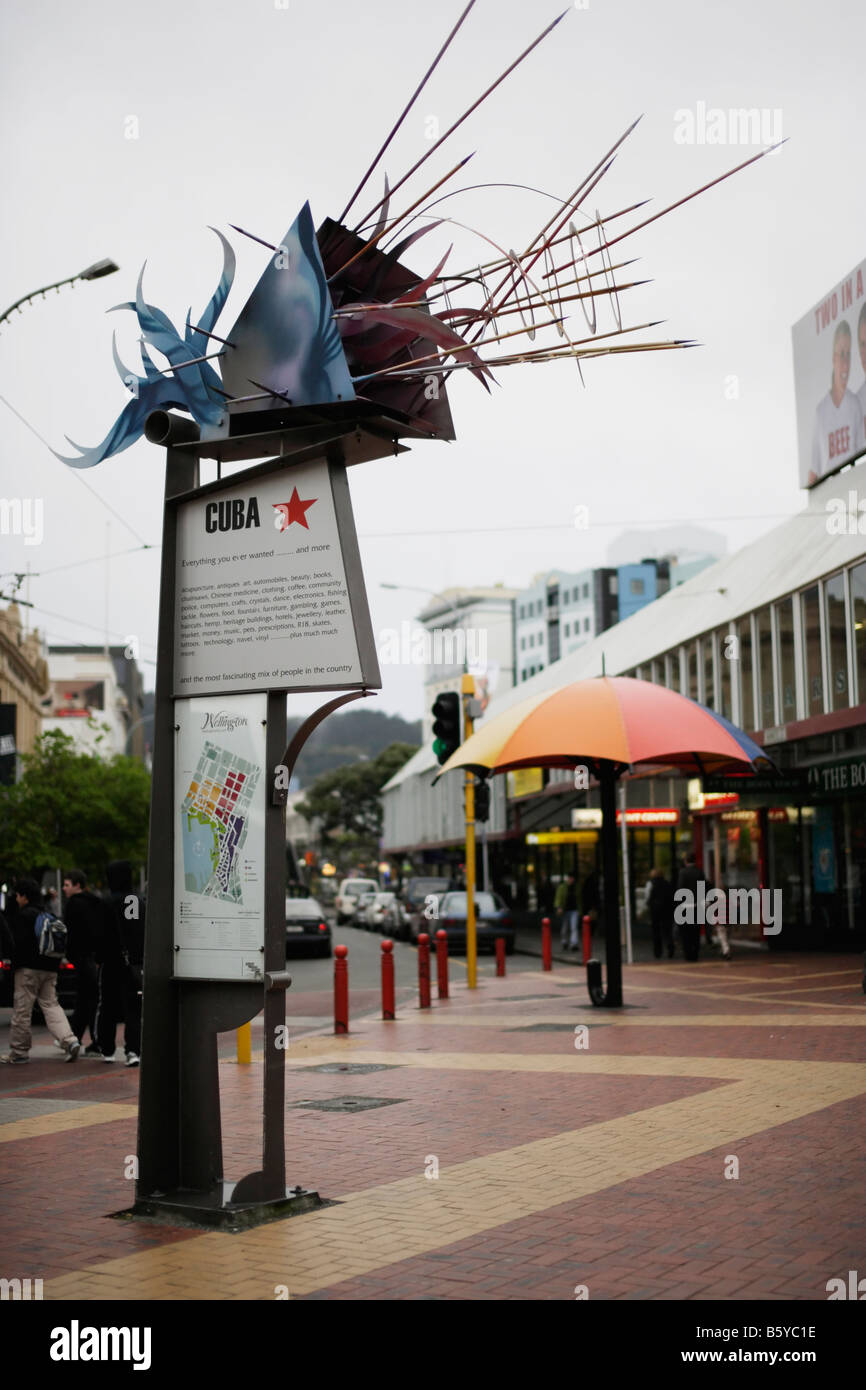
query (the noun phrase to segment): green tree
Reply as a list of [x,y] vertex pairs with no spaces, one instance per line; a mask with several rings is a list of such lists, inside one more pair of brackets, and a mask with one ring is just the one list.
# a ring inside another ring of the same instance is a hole
[[307,819],[320,821],[319,831],[323,849],[344,863],[355,859],[376,858],[383,824],[382,787],[418,749],[406,743],[393,743],[373,759],[355,762],[324,773],[314,781],[296,810]]
[[53,867],[80,868],[90,877],[102,879],[109,860],[124,858],[137,865],[146,861],[150,782],[149,774],[139,761],[118,754],[106,759],[77,749],[73,738],[55,729],[40,736],[31,753],[22,757],[23,775],[16,785],[0,788],[0,838],[4,870],[39,874]]

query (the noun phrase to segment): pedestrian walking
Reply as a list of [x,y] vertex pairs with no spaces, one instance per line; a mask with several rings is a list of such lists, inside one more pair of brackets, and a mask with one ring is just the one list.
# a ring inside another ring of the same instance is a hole
[[705,893],[707,888],[706,878],[702,870],[697,867],[695,852],[690,850],[685,857],[685,864],[679,873],[677,881],[677,892],[688,890],[690,897],[692,922],[679,922],[679,932],[683,947],[684,958],[693,963],[699,959],[701,923],[694,920],[697,915],[698,885],[703,882]]
[[554,902],[555,910],[561,914],[561,945],[564,950],[579,949],[578,928],[578,893],[574,873],[569,873],[566,879],[557,886]]
[[61,958],[41,954],[39,926],[41,895],[39,885],[32,879],[23,878],[17,881],[15,891],[18,910],[11,923],[14,972],[14,991],[10,1035],[10,1051],[0,1057],[0,1062],[7,1064],[28,1064],[32,1041],[31,1020],[34,1003],[38,1003],[49,1030],[63,1051],[67,1062],[75,1062],[80,1050],[80,1043],[57,999],[56,987]]
[[66,901],[64,919],[68,932],[67,958],[75,968],[77,993],[71,1023],[77,1037],[83,1044],[86,1032],[90,1034],[90,1042],[84,1050],[85,1057],[97,1057],[101,1056],[96,1037],[95,1018],[98,994],[98,960],[106,928],[106,907],[102,900],[88,889],[86,876],[80,870],[72,869],[63,878],[62,888]]
[[140,1057],[141,1011],[144,932],[144,904],[140,896],[132,891],[132,869],[128,860],[109,863],[107,874],[109,891],[106,929],[100,953],[95,1024],[97,1044],[104,1061],[112,1064],[115,1059],[117,1026],[122,1022],[124,1026],[124,1048],[127,1067],[138,1066]]
[[665,949],[669,959],[674,957],[674,939],[673,935],[674,915],[674,889],[659,867],[655,867],[651,870],[648,897],[648,907],[650,916],[654,959],[661,959]]

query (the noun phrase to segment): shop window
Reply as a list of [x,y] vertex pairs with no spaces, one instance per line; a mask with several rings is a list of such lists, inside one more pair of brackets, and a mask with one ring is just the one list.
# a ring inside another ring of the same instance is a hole
[[756,726],[763,729],[774,726],[775,722],[771,620],[769,607],[758,611],[755,616],[757,652],[756,656],[759,680],[759,718]]
[[822,714],[824,710],[823,680],[821,658],[819,590],[817,584],[801,594],[801,618],[803,633],[803,649],[806,683],[806,710],[808,715]]
[[847,708],[850,703],[848,681],[844,591],[844,576],[840,573],[824,583],[825,617],[830,667],[830,696],[833,710]]
[[853,567],[850,573],[852,616],[854,629],[853,635],[858,688],[858,700],[866,703],[866,563]]
[[748,731],[755,728],[753,692],[753,672],[751,626],[749,617],[740,620],[737,626],[737,633],[739,640],[739,666],[741,701],[741,727]]
[[[797,717],[796,696],[795,653],[793,627],[793,597],[775,604],[781,685],[781,721],[787,722]],[[819,664],[818,669],[820,674],[820,639],[818,639]],[[819,694],[821,702],[823,697]]]

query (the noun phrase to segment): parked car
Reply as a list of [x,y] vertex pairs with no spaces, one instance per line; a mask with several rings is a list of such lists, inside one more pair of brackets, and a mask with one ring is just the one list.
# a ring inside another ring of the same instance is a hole
[[451,882],[449,878],[440,876],[419,876],[407,879],[403,886],[401,897],[404,906],[410,917],[414,917],[423,910],[427,898],[431,895],[440,895],[448,891],[451,887]]
[[390,891],[376,893],[359,912],[359,924],[370,930],[380,931],[384,934],[392,932],[398,936],[405,923],[405,912],[395,893]]
[[439,925],[439,905],[445,894],[442,890],[438,892],[426,894],[419,908],[408,917],[408,928],[403,939],[416,942],[419,934],[425,932],[433,936]]
[[[493,952],[497,936],[505,940],[506,954],[513,954],[515,946],[515,934],[508,907],[498,895],[487,890],[474,893],[476,925],[476,942],[479,950],[487,947]],[[415,919],[413,923],[413,939],[417,941],[418,932],[426,930],[434,938],[437,930],[443,929],[447,932],[449,950],[465,951],[466,943],[467,894],[463,891],[454,891],[443,894],[438,902],[438,919],[426,922],[415,930]]]
[[296,954],[321,956],[328,958],[332,955],[331,929],[326,920],[321,905],[313,898],[287,898],[285,906],[286,916],[286,957]]
[[335,902],[338,926],[355,918],[365,896],[374,895],[379,891],[379,885],[375,880],[356,878],[343,880],[340,885]]

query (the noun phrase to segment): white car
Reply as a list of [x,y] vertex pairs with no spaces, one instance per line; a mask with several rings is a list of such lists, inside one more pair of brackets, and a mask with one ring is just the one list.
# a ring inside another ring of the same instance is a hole
[[404,918],[403,909],[394,892],[385,891],[376,893],[372,900],[368,901],[361,914],[363,925],[369,929],[383,932],[403,925]]
[[379,885],[375,880],[355,878],[343,880],[340,886],[335,901],[335,906],[337,917],[337,924],[341,925],[355,918],[363,899],[369,895],[375,896],[379,890]]

